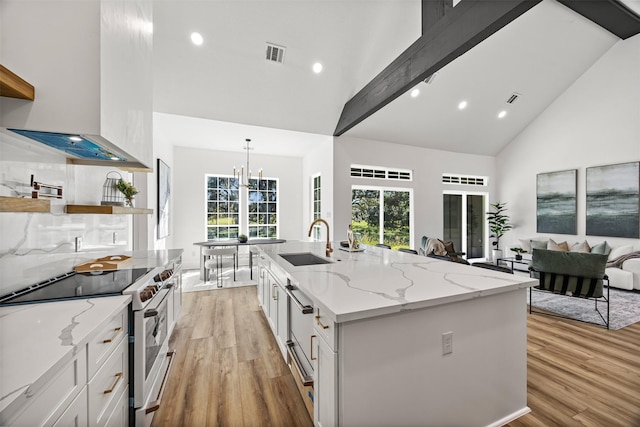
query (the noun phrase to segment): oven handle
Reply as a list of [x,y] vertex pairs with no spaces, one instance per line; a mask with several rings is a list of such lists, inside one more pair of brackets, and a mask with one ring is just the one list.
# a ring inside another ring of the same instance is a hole
[[168,352],[166,356],[170,358],[167,368],[164,375],[160,389],[157,396],[156,400],[150,403],[150,405],[146,408],[145,413],[146,414],[157,411],[160,407],[162,398],[165,390],[166,383],[174,361],[176,352],[177,351],[173,350]]
[[313,386],[313,377],[306,372],[304,370],[297,354],[294,349],[295,343],[291,340],[286,341],[287,351],[291,358],[301,379],[304,386]]
[[159,312],[155,309],[149,309],[144,311],[143,316],[145,318],[153,317],[158,316]]
[[289,284],[285,287],[285,291],[287,294],[295,304],[301,311],[304,314],[312,314],[314,311],[313,307],[309,305],[303,305],[299,300],[293,293],[292,291],[296,288]]

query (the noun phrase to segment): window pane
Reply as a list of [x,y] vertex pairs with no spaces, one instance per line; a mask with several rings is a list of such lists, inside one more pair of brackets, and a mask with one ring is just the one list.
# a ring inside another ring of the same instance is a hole
[[480,195],[467,195],[467,246],[466,250],[467,258],[484,258],[484,229],[485,221],[484,200],[484,196]]
[[218,177],[208,177],[207,180],[207,186],[210,188],[217,188]]
[[379,227],[380,211],[380,192],[377,190],[370,190],[352,189],[352,228],[354,232],[361,233],[361,242],[365,244],[374,245],[380,242]]
[[384,232],[383,243],[390,245],[392,248],[401,247],[408,247],[410,243],[409,221],[410,215],[410,193],[406,191],[384,191]]
[[209,240],[218,238],[217,237],[217,228],[211,227],[209,229],[208,227],[207,233],[208,237],[206,238]]

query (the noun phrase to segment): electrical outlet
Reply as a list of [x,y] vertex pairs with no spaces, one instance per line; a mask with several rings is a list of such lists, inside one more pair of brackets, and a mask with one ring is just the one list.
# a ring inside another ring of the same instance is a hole
[[75,237],[75,252],[79,252],[81,250],[82,246],[82,237]]
[[453,350],[453,332],[447,332],[442,334],[442,355],[451,354]]

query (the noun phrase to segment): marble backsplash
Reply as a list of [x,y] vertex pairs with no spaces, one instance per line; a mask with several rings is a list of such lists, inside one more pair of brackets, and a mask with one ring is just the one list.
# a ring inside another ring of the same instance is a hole
[[[51,199],[51,213],[41,213],[0,212],[0,296],[73,270],[75,265],[94,258],[110,254],[116,254],[132,250],[132,215],[66,214],[64,208],[66,204],[78,204],[99,205],[102,197],[102,188],[108,173],[116,169],[112,167],[71,165],[66,163],[65,159],[48,156],[41,161],[32,155],[21,158],[14,155],[8,156],[5,145],[0,150],[0,196],[21,197],[30,197],[30,178],[32,173],[36,181],[63,186],[63,199]],[[125,180],[132,181],[131,174],[117,170]],[[82,238],[81,248],[76,252],[76,238]]]

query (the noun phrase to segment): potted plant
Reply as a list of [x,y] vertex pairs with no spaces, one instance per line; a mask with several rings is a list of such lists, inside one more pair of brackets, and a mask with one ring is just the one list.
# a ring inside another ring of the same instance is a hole
[[122,178],[117,182],[116,187],[120,192],[124,194],[127,206],[133,207],[133,199],[135,195],[138,191],[135,186],[133,186],[131,182],[125,182]]
[[518,247],[517,247],[510,248],[511,251],[516,253],[515,258],[517,260],[522,260],[522,253],[523,253],[527,252],[522,248]]
[[245,243],[247,242],[248,238],[245,234],[240,234],[238,237],[238,241],[241,243]]
[[490,205],[493,211],[487,212],[487,216],[490,232],[493,233],[489,236],[496,239],[492,243],[494,249],[492,252],[493,258],[496,262],[499,258],[502,258],[502,251],[499,246],[499,240],[504,234],[508,230],[512,229],[512,225],[510,223],[510,219],[508,215],[506,215],[506,203],[497,202]]

